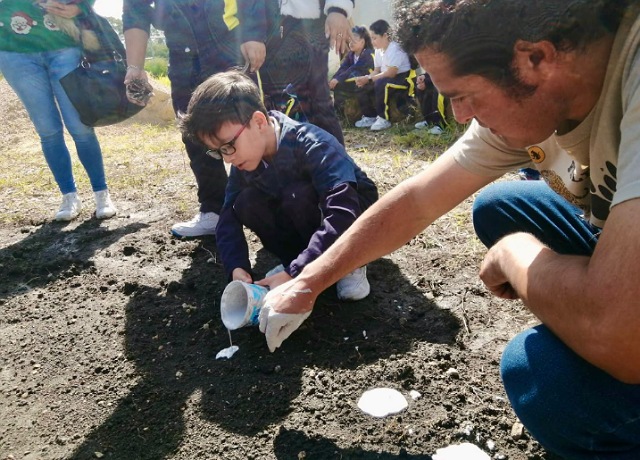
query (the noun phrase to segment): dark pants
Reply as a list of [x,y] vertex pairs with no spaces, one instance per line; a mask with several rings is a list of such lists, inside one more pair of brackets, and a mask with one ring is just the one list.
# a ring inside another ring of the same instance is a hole
[[381,78],[375,81],[374,85],[376,105],[376,115],[389,120],[390,118],[390,112],[391,102],[395,99],[398,110],[403,111],[408,107],[409,101],[409,91],[410,85],[407,79],[409,72],[398,73],[394,78]]
[[[299,101],[300,109],[308,121],[330,133],[344,146],[343,133],[338,119],[335,113],[328,83],[328,62],[329,44],[324,32],[325,16],[318,19],[295,19],[287,16],[282,19],[282,36],[272,37],[267,43],[267,60],[260,71],[266,98],[272,101],[285,100],[290,97],[282,92],[290,84]],[[268,108],[276,108],[279,104],[267,104]]]
[[277,256],[285,266],[295,259],[307,247],[312,236],[320,226],[322,217],[319,205],[319,199],[311,183],[293,183],[283,190],[282,197],[276,200],[255,188],[250,187],[242,191],[234,203],[235,214],[244,226],[252,230],[260,239],[265,249]]
[[[207,149],[203,146],[183,138],[183,142],[190,160],[190,166],[195,176],[198,188],[198,198],[201,212],[211,212],[220,213],[224,200],[224,195],[227,182],[227,174],[222,160],[216,160],[205,154]],[[179,51],[172,51],[170,57],[169,78],[171,82],[171,93],[174,112],[186,112],[191,95],[195,88],[209,76],[224,69],[214,69],[209,66],[203,66],[199,56]]]
[[428,76],[425,74],[425,90],[416,89],[416,96],[420,103],[420,109],[425,121],[429,124],[436,125],[443,127],[446,123],[445,121],[444,102],[439,104],[440,95]]
[[354,81],[345,81],[337,84],[334,90],[334,103],[336,110],[343,110],[344,106],[346,100],[355,98],[358,102],[358,104],[363,115],[367,117],[376,117],[375,100],[375,93],[372,85],[366,85],[362,87],[358,87]]
[[[544,324],[522,332],[509,342],[502,355],[501,374],[506,392],[518,417],[535,438],[547,449],[567,459],[631,460],[640,458],[640,385],[625,384],[587,362],[568,347]],[[561,197],[543,181],[512,181],[493,184],[480,193],[474,203],[473,220],[476,231],[483,243],[489,247],[506,234],[518,232],[529,232],[560,254],[591,255],[597,243],[598,229],[582,219],[580,210]]]

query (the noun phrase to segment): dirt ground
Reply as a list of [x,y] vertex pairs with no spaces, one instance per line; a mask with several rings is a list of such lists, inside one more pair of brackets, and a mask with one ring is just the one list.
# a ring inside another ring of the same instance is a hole
[[[372,295],[358,303],[339,303],[333,288],[324,293],[310,318],[272,355],[257,327],[232,332],[232,340],[241,348],[231,360],[215,360],[216,353],[229,345],[229,337],[219,318],[219,300],[226,282],[213,239],[177,240],[168,233],[173,222],[189,217],[195,211],[195,191],[183,152],[176,150],[145,156],[142,147],[124,172],[105,148],[106,172],[118,180],[125,173],[137,180],[111,189],[121,214],[104,222],[91,216],[89,191],[84,189],[89,205],[77,221],[64,225],[50,221],[59,201],[42,160],[42,187],[26,198],[8,186],[0,190],[0,212],[19,216],[0,222],[0,459],[428,459],[440,447],[470,441],[496,459],[554,460],[519,425],[501,386],[498,368],[501,351],[512,335],[537,322],[520,303],[491,298],[476,274],[484,250],[472,234],[467,202],[393,254],[369,264]],[[392,132],[364,135],[348,129],[346,138],[349,151],[384,191],[427,165],[423,151],[404,152],[395,147]],[[3,86],[0,156],[15,156],[14,167],[0,173],[6,178],[24,172],[13,139],[34,135],[19,108]],[[396,388],[409,400],[407,410],[379,420],[360,412],[356,403],[364,391],[378,387]],[[256,272],[264,273],[276,263],[249,234]],[[165,162],[175,173],[158,179],[152,168]],[[116,127],[98,130],[102,139],[115,134]],[[190,206],[176,206],[179,196]],[[422,395],[413,400],[410,390]]]

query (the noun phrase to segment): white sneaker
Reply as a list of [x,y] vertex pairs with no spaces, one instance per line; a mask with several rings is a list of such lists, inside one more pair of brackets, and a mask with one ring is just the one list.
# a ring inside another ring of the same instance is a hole
[[172,234],[177,237],[195,237],[207,235],[215,235],[215,231],[219,218],[218,214],[211,212],[204,213],[200,211],[191,221],[176,223],[171,229]]
[[370,129],[374,131],[378,131],[387,129],[391,127],[392,123],[386,119],[379,116],[378,116],[375,122],[371,125]]
[[370,285],[366,276],[366,266],[357,269],[341,279],[337,283],[337,295],[340,300],[355,301],[360,300],[368,296],[370,292]]
[[414,125],[416,129],[424,129],[428,127],[429,125],[426,121],[423,121],[419,122]]
[[378,117],[373,117],[361,116],[363,117],[359,120],[355,122],[355,126],[359,128],[369,128],[376,122],[377,118]]
[[435,125],[427,131],[429,134],[436,135],[440,135],[444,132],[442,128],[439,126]]
[[56,214],[54,218],[57,221],[70,221],[76,218],[79,214],[82,207],[81,201],[76,192],[72,192],[63,195],[63,200],[58,212]]
[[107,189],[93,193],[94,194],[96,205],[96,219],[104,219],[112,217],[117,214],[117,210],[110,197],[109,191]]

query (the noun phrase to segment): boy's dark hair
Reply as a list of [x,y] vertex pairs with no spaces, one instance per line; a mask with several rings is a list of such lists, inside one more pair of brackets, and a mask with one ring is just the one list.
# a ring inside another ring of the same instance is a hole
[[380,36],[390,32],[390,26],[388,22],[384,20],[380,19],[372,23],[369,27],[370,30],[374,33]]
[[479,75],[508,90],[514,95],[524,97],[535,89],[522,83],[513,66],[514,48],[518,40],[533,42],[548,40],[560,51],[582,50],[589,44],[617,30],[629,0],[427,0],[423,1],[407,0],[395,0],[395,35],[402,48],[411,55],[427,47],[448,57],[456,76]]
[[251,79],[239,70],[232,70],[214,74],[198,86],[191,97],[186,113],[180,114],[178,124],[183,136],[193,141],[201,143],[200,139],[205,136],[211,136],[215,137],[224,123],[228,122],[244,124],[251,118],[254,112],[259,111],[267,115],[267,111],[261,97],[259,89]]

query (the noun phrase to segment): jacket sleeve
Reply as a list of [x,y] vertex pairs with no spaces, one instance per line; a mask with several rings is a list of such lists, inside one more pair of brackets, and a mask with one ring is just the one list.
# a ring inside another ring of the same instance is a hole
[[123,31],[135,28],[144,30],[150,35],[150,28],[153,16],[153,12],[150,0],[124,0],[123,7]]
[[270,19],[274,12],[268,10],[268,2],[263,0],[237,0],[238,10],[238,14],[241,40],[242,44],[249,41],[266,42],[268,36]]
[[232,271],[236,268],[242,268],[249,273],[251,273],[251,268],[248,251],[248,246],[244,234],[243,225],[238,219],[233,208],[236,199],[242,189],[240,184],[241,180],[237,176],[238,172],[232,167],[225,192],[225,201],[221,211],[216,229],[216,245],[228,280],[231,280]]
[[236,217],[233,208],[231,207],[225,209],[221,212],[218,224],[216,228],[216,242],[218,251],[228,280],[231,280],[232,273],[235,268],[242,268],[249,273],[251,273],[251,268],[249,259],[248,248],[244,235],[242,223]]
[[326,15],[329,8],[334,7],[339,8],[343,10],[347,13],[347,18],[351,18],[355,4],[355,0],[326,0],[324,7],[324,14]]
[[306,249],[299,254],[297,258],[286,267],[286,271],[290,276],[295,277],[301,272],[306,265],[314,260],[324,252],[343,234],[362,212],[360,207],[358,194],[354,184],[346,182],[337,185],[328,192],[326,196],[320,198],[320,204],[323,217],[321,225],[312,236]]
[[349,70],[353,65],[353,53],[354,52],[350,51],[341,62],[340,66],[332,77],[340,82],[342,82],[351,76]]

